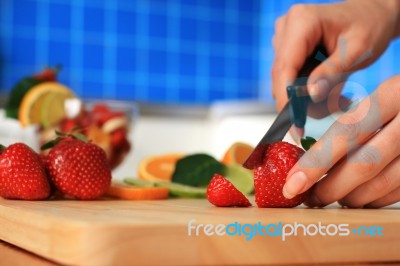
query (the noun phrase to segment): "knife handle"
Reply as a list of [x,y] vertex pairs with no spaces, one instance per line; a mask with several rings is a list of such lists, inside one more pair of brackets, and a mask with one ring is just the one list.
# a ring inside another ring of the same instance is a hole
[[306,87],[309,76],[313,70],[325,60],[328,55],[326,48],[322,45],[318,45],[314,50],[312,54],[307,58],[303,66],[299,72],[298,77],[293,83],[293,84],[287,87],[287,92],[290,103],[290,112],[292,121],[296,127],[300,128],[304,128],[306,121],[307,114],[308,104],[311,100]]

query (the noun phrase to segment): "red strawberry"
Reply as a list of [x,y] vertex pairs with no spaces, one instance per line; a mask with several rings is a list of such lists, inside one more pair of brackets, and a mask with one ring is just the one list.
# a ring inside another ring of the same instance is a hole
[[248,207],[252,205],[247,198],[238,190],[234,186],[233,184],[221,175],[215,174],[209,184],[207,188],[207,198],[209,202],[218,207],[231,207],[235,206],[240,207]]
[[34,78],[45,81],[55,81],[57,77],[57,73],[60,71],[61,67],[61,66],[58,65],[58,66],[52,68],[48,67],[45,68],[41,73],[34,75]]
[[10,199],[39,200],[48,198],[50,194],[50,185],[46,175],[44,166],[39,155],[26,145],[22,143],[15,143],[1,151],[0,158],[0,196],[4,198]]
[[65,194],[72,196],[78,199],[86,200],[90,200],[98,198],[104,194],[109,188],[111,181],[111,171],[105,152],[97,145],[70,137],[63,139],[51,149],[47,157],[47,169],[52,181],[58,190]]
[[303,154],[304,150],[296,146],[286,142],[280,141],[267,146],[262,164],[255,168],[254,171],[255,198],[258,207],[264,207],[269,208],[278,207],[276,208],[285,207],[294,207],[301,204],[307,196],[307,192],[301,194],[291,199],[287,199],[283,196],[282,191],[284,185],[289,171]]

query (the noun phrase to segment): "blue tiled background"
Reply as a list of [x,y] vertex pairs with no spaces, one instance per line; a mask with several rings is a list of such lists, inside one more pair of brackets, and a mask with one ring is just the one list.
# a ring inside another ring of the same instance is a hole
[[[127,99],[138,101],[162,103],[188,103],[205,104],[222,99],[260,99],[273,102],[269,91],[270,83],[270,71],[273,58],[271,43],[274,21],[279,16],[285,13],[293,3],[328,2],[334,1],[213,0],[121,0],[109,1],[87,0],[0,0],[0,87],[3,93],[9,90],[19,78],[40,70],[46,65],[63,64],[63,69],[60,75],[60,81],[72,87],[81,97]],[[384,79],[398,72],[399,66],[400,45],[396,41],[380,60],[365,71],[355,74],[352,78],[363,84],[370,91]]]

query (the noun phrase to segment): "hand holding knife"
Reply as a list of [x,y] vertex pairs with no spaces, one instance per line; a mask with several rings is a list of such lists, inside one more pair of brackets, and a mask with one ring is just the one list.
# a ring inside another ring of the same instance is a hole
[[317,58],[321,58],[320,54],[327,56],[326,49],[322,46],[318,46],[306,60],[302,68],[299,72],[298,77],[294,83],[287,87],[288,101],[275,120],[267,132],[244,163],[243,166],[248,169],[253,169],[262,163],[262,162],[267,145],[282,140],[290,128],[293,124],[298,128],[303,129],[306,122],[308,104],[310,100],[307,90],[307,81],[310,74],[322,61]]

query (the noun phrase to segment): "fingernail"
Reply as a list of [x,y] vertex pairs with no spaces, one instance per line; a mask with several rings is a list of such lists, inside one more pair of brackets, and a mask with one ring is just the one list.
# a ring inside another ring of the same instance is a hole
[[301,138],[298,131],[297,130],[295,126],[292,126],[290,129],[290,135],[291,135],[293,140],[295,141],[293,142],[300,143],[300,138]]
[[328,87],[329,85],[328,81],[324,79],[321,79],[315,82],[315,83],[308,85],[308,91],[311,99],[315,104],[324,100],[329,89]]
[[297,131],[297,135],[300,137],[298,138],[302,138],[304,135],[304,128],[299,128],[295,126],[295,128],[294,126],[296,133]]
[[295,172],[295,173],[288,177],[282,191],[284,197],[288,199],[292,199],[293,198],[304,191],[307,183],[307,177],[304,172],[298,171],[300,172]]

